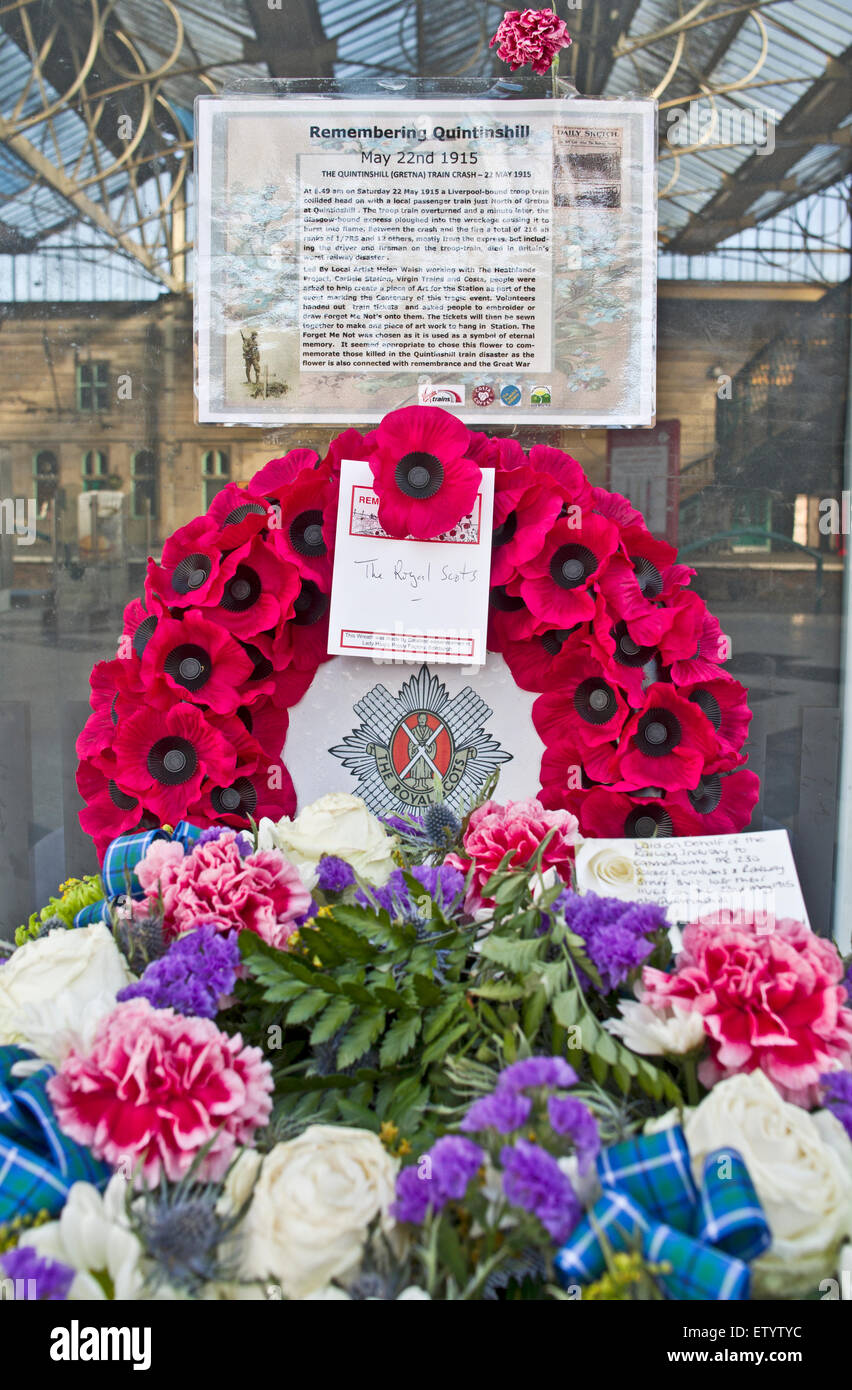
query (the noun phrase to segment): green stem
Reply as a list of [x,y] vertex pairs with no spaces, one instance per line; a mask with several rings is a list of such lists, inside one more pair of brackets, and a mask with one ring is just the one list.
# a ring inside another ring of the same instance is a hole
[[684,1054],[681,1059],[686,1089],[688,1105],[698,1106],[700,1098],[697,1074],[697,1057],[695,1053]]

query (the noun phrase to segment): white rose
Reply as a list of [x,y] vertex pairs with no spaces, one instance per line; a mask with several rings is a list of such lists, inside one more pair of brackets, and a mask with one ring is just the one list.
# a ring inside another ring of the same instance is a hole
[[58,1066],[72,1047],[87,1050],[99,1020],[115,1007],[117,992],[133,979],[106,924],[100,923],[83,928],[51,931],[47,936],[23,944],[0,969],[0,1044],[15,1044],[32,1050],[42,1059]]
[[705,1157],[715,1149],[730,1146],[741,1152],[774,1238],[769,1251],[753,1264],[753,1296],[789,1298],[815,1292],[821,1279],[835,1272],[841,1244],[852,1232],[852,1144],[839,1121],[826,1110],[811,1114],[783,1100],[765,1074],[758,1072],[739,1074],[719,1083],[684,1120],[684,1129],[696,1179],[700,1179]]
[[636,900],[641,878],[632,854],[606,846],[596,849],[594,841],[587,841],[577,850],[575,866],[577,889],[580,893],[591,891],[602,895],[629,900]]
[[618,1002],[621,1017],[607,1021],[604,1026],[613,1034],[621,1038],[628,1048],[641,1055],[682,1055],[702,1045],[706,1036],[703,1018],[697,1011],[682,1009],[674,1004],[662,1011],[655,1011],[642,1002],[623,1000]]
[[312,1125],[294,1140],[278,1144],[263,1158],[253,1151],[244,1151],[226,1179],[226,1191],[233,1208],[242,1205],[256,1180],[251,1203],[238,1231],[242,1278],[277,1281],[288,1298],[302,1299],[325,1288],[331,1281],[356,1272],[371,1222],[379,1215],[388,1234],[393,1224],[387,1210],[394,1198],[398,1162],[389,1155],[376,1135],[370,1131],[342,1126]]
[[396,866],[393,856],[394,840],[360,797],[344,793],[330,793],[304,808],[295,819],[284,818],[276,823],[265,817],[259,823],[258,848],[280,850],[297,866],[307,887],[315,887],[317,863],[323,855],[339,857],[348,862],[362,879],[374,886],[383,886]]

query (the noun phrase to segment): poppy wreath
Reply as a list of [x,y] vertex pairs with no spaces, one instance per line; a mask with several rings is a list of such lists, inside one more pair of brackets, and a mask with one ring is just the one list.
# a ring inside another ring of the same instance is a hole
[[452,530],[471,511],[484,468],[495,470],[495,495],[488,647],[503,656],[518,687],[536,694],[532,719],[545,747],[538,794],[545,807],[571,810],[585,836],[666,836],[736,832],[748,825],[758,794],[758,778],[742,766],[749,719],[745,688],[723,669],[729,643],[690,582],[695,572],[678,562],[675,548],[651,535],[640,513],[624,497],[591,485],[578,462],[557,448],[537,444],[525,452],[514,439],[490,439],[435,406],[410,406],[389,414],[366,436],[350,428],[333,439],[325,458],[303,448],[267,463],[246,486],[226,485],[207,511],[168,537],[159,562],[149,558],[144,597],[127,605],[117,658],[96,664],[91,677],[91,714],[77,742],[82,825],[102,856],[111,839],[124,832],[179,821],[244,828],[251,820],[294,814],[296,798],[284,757],[290,708],[304,697],[326,653],[340,465],[344,458],[369,461],[377,494],[379,523],[390,536],[428,539]]

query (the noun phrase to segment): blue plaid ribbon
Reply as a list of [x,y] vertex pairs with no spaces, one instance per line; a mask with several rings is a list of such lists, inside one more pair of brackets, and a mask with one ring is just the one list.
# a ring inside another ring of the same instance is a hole
[[86,906],[75,916],[74,927],[83,927],[98,922],[109,923],[111,907],[127,897],[140,898],[145,896],[134,871],[153,843],[159,840],[178,841],[188,853],[202,833],[202,829],[182,820],[171,833],[161,828],[121,835],[111,842],[105,854],[101,875],[105,891],[104,898]]
[[0,1223],[21,1215],[33,1215],[43,1210],[54,1216],[61,1212],[73,1182],[85,1181],[104,1188],[112,1170],[95,1158],[89,1150],[68,1138],[59,1129],[46,1090],[46,1083],[53,1069],[45,1067],[23,1079],[14,1078],[10,1073],[15,1062],[32,1059],[32,1054],[14,1046],[0,1046]]
[[658,1276],[667,1295],[674,1300],[747,1300],[749,1295],[749,1263],[771,1245],[771,1233],[742,1156],[735,1149],[720,1149],[706,1156],[700,1191],[694,1183],[684,1131],[678,1126],[656,1134],[639,1136],[603,1151],[596,1162],[603,1195],[555,1257],[556,1276],[562,1287],[598,1280],[606,1267],[606,1248],[619,1251],[638,1246],[648,1261],[667,1264],[672,1271]]

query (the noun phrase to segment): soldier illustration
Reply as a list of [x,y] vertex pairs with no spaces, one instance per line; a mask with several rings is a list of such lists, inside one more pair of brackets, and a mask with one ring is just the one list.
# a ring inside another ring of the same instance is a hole
[[242,344],[242,352],[244,360],[247,384],[251,384],[251,375],[254,371],[254,383],[259,385],[260,373],[260,352],[257,331],[253,330],[246,335],[241,330]]

